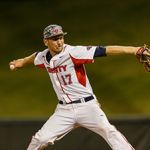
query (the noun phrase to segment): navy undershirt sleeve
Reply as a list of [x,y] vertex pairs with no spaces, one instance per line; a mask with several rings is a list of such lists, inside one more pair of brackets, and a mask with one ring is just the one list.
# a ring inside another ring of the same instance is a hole
[[94,58],[97,57],[107,56],[106,55],[106,47],[102,46],[97,46],[94,54]]

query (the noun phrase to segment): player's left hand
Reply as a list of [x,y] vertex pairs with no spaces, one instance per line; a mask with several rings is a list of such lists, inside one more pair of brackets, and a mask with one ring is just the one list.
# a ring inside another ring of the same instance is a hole
[[146,71],[150,72],[150,49],[146,46],[148,45],[145,45],[139,49],[138,50],[136,53],[136,56],[139,61],[139,62],[143,64],[145,69],[146,69]]

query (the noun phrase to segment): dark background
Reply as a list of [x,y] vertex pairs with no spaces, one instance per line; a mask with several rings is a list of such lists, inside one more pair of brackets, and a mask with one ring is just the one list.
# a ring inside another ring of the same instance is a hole
[[[40,51],[46,48],[43,43],[43,29],[50,24],[59,24],[63,26],[64,31],[69,32],[65,37],[65,42],[69,44],[76,45],[125,45],[141,46],[145,43],[150,44],[149,38],[150,32],[150,1],[146,0],[125,0],[127,1],[112,0],[108,1],[96,0],[89,1],[83,0],[78,1],[64,0],[45,0],[41,1],[0,1],[0,68],[0,118],[47,118],[53,111],[57,103],[57,99],[50,82],[46,71],[35,67],[32,65],[15,72],[11,72],[8,65],[11,60],[27,56],[36,51]],[[110,56],[96,59],[94,64],[86,66],[88,75],[95,93],[101,104],[103,109],[108,116],[132,115],[145,116],[150,116],[150,111],[149,107],[150,101],[149,91],[150,79],[150,74],[145,71],[143,67],[136,59],[134,55],[123,55],[121,56]]]

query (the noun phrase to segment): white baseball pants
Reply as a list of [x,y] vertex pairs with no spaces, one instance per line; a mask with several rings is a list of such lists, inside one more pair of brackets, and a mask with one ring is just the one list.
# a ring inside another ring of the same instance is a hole
[[31,142],[28,147],[27,150],[38,150],[39,147],[44,146],[48,144],[54,144],[54,141],[61,139],[64,136],[78,125],[86,128],[102,136],[112,149],[113,150],[134,150],[134,149],[128,142],[125,138],[114,126],[110,124],[106,116],[102,110],[101,109],[98,102],[95,100],[90,100],[92,101],[82,103],[74,104],[70,104],[64,105],[58,104],[56,109],[54,113],[47,121],[43,126],[32,138]]

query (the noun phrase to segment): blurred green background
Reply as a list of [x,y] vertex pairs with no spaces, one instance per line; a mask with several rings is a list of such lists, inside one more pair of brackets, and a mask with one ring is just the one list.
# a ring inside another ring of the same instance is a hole
[[[0,4],[0,58],[1,65],[0,74],[0,118],[39,118],[48,117],[54,110],[57,103],[57,99],[45,70],[37,68],[32,65],[15,72],[11,72],[8,65],[11,60],[23,57],[31,54],[31,53],[45,49],[42,36],[43,30],[47,25],[56,23],[62,25],[64,29],[68,34],[65,38],[66,43],[74,45],[126,45],[141,46],[145,43],[150,44],[150,0],[128,0],[124,1],[116,0],[110,0],[106,1],[98,0],[75,0],[45,0],[39,2],[31,0],[32,1],[22,1],[18,2],[14,1],[1,1]],[[123,56],[110,56],[96,59],[94,64],[86,65],[87,72],[94,91],[101,104],[103,109],[108,116],[125,115],[143,115],[150,116],[150,85],[150,73],[146,72],[133,55],[125,55]]]

